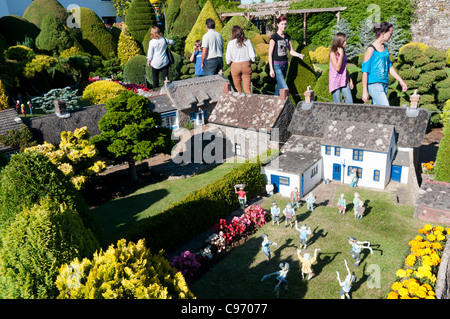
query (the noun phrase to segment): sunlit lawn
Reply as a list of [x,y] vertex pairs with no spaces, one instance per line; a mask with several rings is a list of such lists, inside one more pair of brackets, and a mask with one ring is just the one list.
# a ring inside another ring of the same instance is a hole
[[[341,186],[335,194],[345,193],[349,212],[344,216],[338,214],[337,208],[322,206],[317,207],[313,212],[307,211],[305,205],[298,210],[295,217],[299,223],[306,223],[313,231],[307,249],[321,248],[317,263],[312,267],[316,274],[309,282],[302,280],[296,251],[299,243],[299,232],[293,228],[285,228],[283,219],[279,226],[270,222],[261,228],[251,239],[241,246],[236,248],[210,271],[190,287],[197,298],[245,298],[256,299],[275,298],[274,288],[277,282],[274,276],[261,282],[261,278],[265,275],[279,270],[279,262],[288,262],[291,268],[288,275],[289,291],[280,290],[280,298],[334,299],[339,298],[340,287],[338,283],[336,271],[339,271],[342,281],[347,273],[343,260],[347,260],[350,270],[354,272],[358,279],[351,294],[352,298],[365,299],[385,298],[396,278],[395,273],[403,264],[409,249],[408,242],[416,236],[417,230],[424,226],[424,222],[413,218],[414,207],[394,204],[391,194],[361,189],[358,190],[363,200],[368,201],[367,215],[361,220],[356,220],[351,209],[354,190],[347,186]],[[373,248],[373,255],[367,250],[363,250],[360,267],[354,266],[350,254],[351,247],[348,243],[348,236],[353,236],[362,241],[370,241]],[[268,234],[271,241],[277,243],[279,247],[271,246],[272,259],[267,265],[265,256],[261,250],[261,236],[264,232]],[[283,209],[289,199],[276,195],[263,203],[262,207],[269,211],[272,200],[276,200]],[[333,201],[337,203],[337,196]]]
[[94,209],[93,210],[102,233],[104,242],[109,243],[125,230],[128,229],[140,221],[163,211],[172,204],[177,202],[184,198],[187,194],[213,182],[232,170],[233,166],[239,164],[224,163],[202,173],[187,178],[179,179],[168,179],[161,182],[149,185],[140,189],[134,193],[122,198],[111,201]]

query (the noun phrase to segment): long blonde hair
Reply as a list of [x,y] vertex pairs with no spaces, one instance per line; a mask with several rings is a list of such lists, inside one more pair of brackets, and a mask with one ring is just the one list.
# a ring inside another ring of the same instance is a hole
[[151,30],[151,38],[153,39],[157,39],[162,36],[160,29],[157,27],[152,27]]

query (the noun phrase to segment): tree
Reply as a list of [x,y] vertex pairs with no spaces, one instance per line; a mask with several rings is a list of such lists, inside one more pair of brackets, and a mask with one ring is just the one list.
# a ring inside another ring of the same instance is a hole
[[372,30],[372,21],[370,17],[360,22],[360,24],[357,28],[359,42],[356,43],[356,54],[358,55],[364,53],[369,45],[372,44],[375,39],[375,36]]
[[65,29],[63,25],[53,13],[49,13],[43,18],[41,30],[39,35],[36,39],[36,47],[40,50],[51,52],[59,53],[64,50],[72,47],[75,43],[75,39],[70,32]]
[[116,13],[118,17],[126,16],[127,11],[129,6],[131,2],[131,0],[113,0],[113,5],[116,10]]
[[195,298],[189,289],[182,274],[176,271],[164,257],[162,250],[157,254],[153,254],[145,246],[145,240],[139,240],[136,244],[122,239],[117,242],[117,247],[111,246],[105,251],[96,252],[91,260],[85,259],[81,260],[77,259],[61,267],[56,283],[60,293],[58,299],[170,299],[174,298],[181,299],[191,299]]
[[171,138],[171,130],[161,126],[161,114],[150,111],[148,99],[129,91],[121,92],[117,97],[107,100],[106,105],[107,112],[98,123],[98,127],[101,132],[101,134],[91,138],[91,142],[98,148],[101,154],[118,162],[127,162],[129,166],[131,178],[133,181],[137,180],[135,161],[139,161],[161,153],[169,154],[174,144]]
[[127,62],[133,57],[142,54],[142,51],[139,45],[132,36],[128,34],[126,25],[124,25],[120,34],[118,44],[118,57],[122,66]]
[[353,59],[354,57],[358,55],[357,49],[353,43],[353,38],[355,34],[352,29],[350,25],[345,19],[346,18],[342,18],[336,24],[333,28],[332,31],[332,37],[334,37],[336,33],[341,32],[345,34],[347,38],[347,44],[345,50],[346,53],[349,60]]
[[394,56],[397,59],[399,53],[399,49],[407,42],[407,35],[405,31],[397,25],[397,19],[394,15],[389,21],[393,26],[393,31],[391,37],[387,43],[386,43],[390,54]]
[[0,297],[11,299],[52,299],[57,297],[58,291],[55,282],[61,265],[69,262],[75,258],[84,258],[92,255],[98,247],[97,241],[93,235],[84,225],[78,213],[63,203],[57,203],[47,197],[42,199],[39,203],[30,208],[26,208],[20,212],[9,226],[1,231],[0,266]]
[[147,32],[151,27],[156,26],[156,18],[153,7],[148,0],[132,0],[127,10],[127,13],[125,17],[125,24],[127,25],[129,34],[141,45]]
[[195,23],[201,11],[200,7],[198,5],[196,0],[182,0],[179,10],[179,14],[174,23],[172,31],[171,29],[171,34],[175,34],[182,37],[186,37]]
[[304,93],[309,85],[312,90],[317,82],[316,74],[312,63],[309,55],[309,51],[305,45],[300,52],[297,48],[297,51],[305,55],[303,60],[296,57],[292,58],[289,64],[288,73],[287,71],[286,81],[289,88],[289,92],[292,100],[296,104],[302,100],[304,100]]

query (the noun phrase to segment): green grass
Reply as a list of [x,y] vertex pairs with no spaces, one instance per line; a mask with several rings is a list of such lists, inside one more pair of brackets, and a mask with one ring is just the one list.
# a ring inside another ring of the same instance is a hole
[[[259,230],[244,244],[236,248],[212,269],[190,287],[197,298],[264,299],[275,298],[274,288],[277,282],[273,276],[261,282],[261,278],[265,275],[279,270],[279,262],[286,262],[290,263],[290,271],[288,275],[289,291],[280,290],[280,299],[338,299],[340,288],[336,276],[338,270],[342,281],[346,274],[344,259],[347,260],[350,270],[354,272],[358,279],[351,293],[353,299],[385,299],[395,278],[396,271],[403,266],[405,257],[409,251],[408,243],[425,223],[413,217],[414,207],[394,204],[391,194],[361,189],[358,189],[362,199],[369,203],[366,209],[367,215],[361,220],[354,219],[351,202],[353,198],[354,189],[342,185],[335,194],[346,194],[348,213],[339,216],[337,207],[317,206],[313,212],[306,210],[306,204],[298,210],[295,217],[300,224],[305,223],[313,231],[307,249],[321,248],[317,262],[312,266],[316,276],[309,281],[302,281],[298,258],[296,252],[299,242],[299,233],[293,228],[285,228],[283,219],[279,226],[268,223]],[[370,241],[373,248],[373,254],[363,249],[360,267],[354,266],[350,254],[351,247],[347,240],[350,235],[361,241]],[[270,241],[278,243],[278,247],[271,246],[272,260],[265,264],[266,259],[261,250],[262,233],[268,233]],[[276,200],[282,209],[289,200],[276,195],[260,205],[269,212],[272,200]]]
[[96,218],[103,236],[103,242],[110,244],[112,239],[116,238],[117,234],[129,229],[142,220],[155,215],[163,211],[172,204],[181,200],[191,192],[197,190],[206,185],[211,183],[220,178],[232,170],[235,164],[229,163],[225,163],[215,167],[212,169],[188,178],[165,180],[161,182],[149,185],[140,189],[134,193],[122,198],[111,201],[92,210]]

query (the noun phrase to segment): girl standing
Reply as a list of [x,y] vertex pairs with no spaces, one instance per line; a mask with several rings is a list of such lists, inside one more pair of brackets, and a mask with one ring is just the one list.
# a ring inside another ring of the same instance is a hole
[[277,83],[275,93],[275,95],[279,95],[280,89],[288,88],[285,78],[287,73],[288,67],[288,59],[287,52],[289,51],[290,54],[295,57],[304,58],[304,55],[293,50],[290,36],[285,33],[287,26],[287,20],[286,16],[282,15],[277,19],[277,32],[272,35],[269,44],[269,56],[270,75],[272,78],[276,78]]
[[329,91],[332,95],[334,103],[341,103],[341,92],[345,103],[353,103],[351,91],[353,88],[353,82],[349,75],[347,68],[347,57],[344,50],[347,42],[346,34],[339,32],[334,37],[330,50],[329,59],[330,60],[329,67]]
[[392,35],[393,25],[387,22],[383,22],[380,24],[375,24],[373,29],[376,39],[366,50],[362,67],[362,76],[363,90],[362,99],[365,103],[369,101],[369,94],[372,99],[372,104],[379,105],[389,106],[387,95],[389,80],[389,74],[391,74],[400,84],[404,93],[407,89],[407,85],[398,74],[393,67],[389,57],[389,53],[387,47],[384,43],[388,41]]
[[244,93],[251,93],[251,73],[252,75],[251,62],[255,62],[256,54],[252,45],[251,41],[246,38],[244,32],[241,27],[236,25],[232,29],[232,40],[227,44],[226,61],[231,68],[231,74],[234,86],[237,92],[242,92],[242,83],[244,88]]
[[201,44],[201,40],[196,40],[194,44],[193,52],[190,58],[190,61],[195,63],[195,77],[200,77],[204,76],[204,71],[201,67],[201,59],[202,53]]
[[151,39],[149,42],[147,57],[147,65],[152,68],[153,89],[159,88],[159,74],[161,73],[164,82],[167,77],[168,79],[169,61],[166,52],[167,45],[173,45],[175,41],[166,38],[162,35],[158,27],[152,27],[151,32]]

